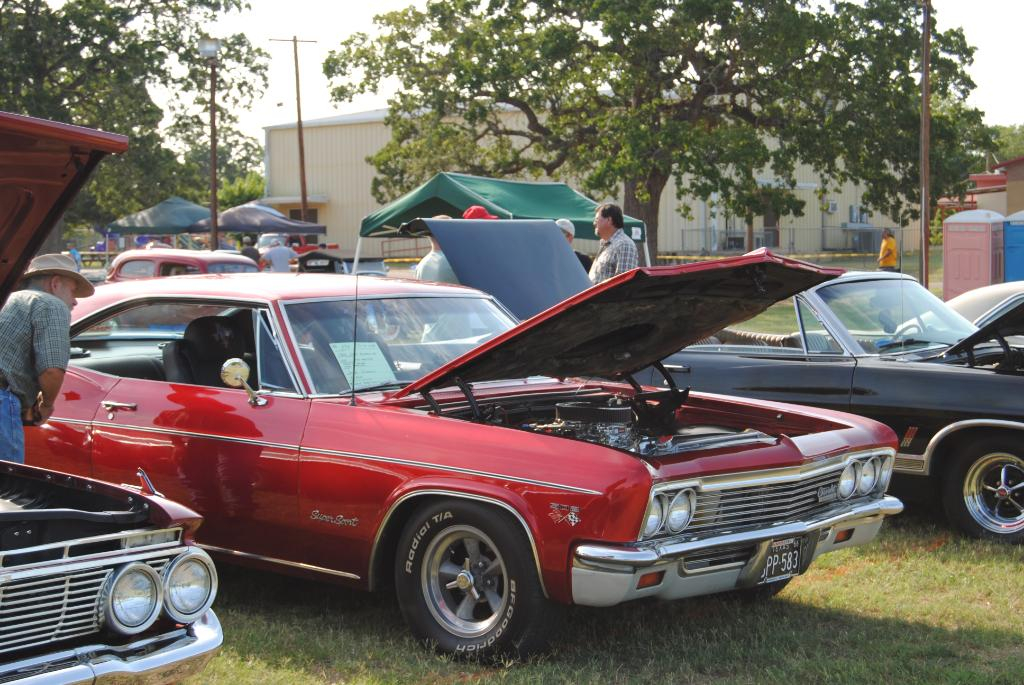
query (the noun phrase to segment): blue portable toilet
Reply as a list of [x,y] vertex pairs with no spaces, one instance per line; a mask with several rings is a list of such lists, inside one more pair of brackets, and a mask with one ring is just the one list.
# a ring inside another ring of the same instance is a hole
[[1004,281],[1024,281],[1024,209],[1006,217],[1004,224],[1004,257],[1005,261],[1004,272]]

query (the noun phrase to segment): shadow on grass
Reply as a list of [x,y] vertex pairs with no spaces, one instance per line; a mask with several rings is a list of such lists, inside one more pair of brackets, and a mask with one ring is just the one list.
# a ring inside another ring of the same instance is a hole
[[[932,615],[907,620],[899,617],[913,614],[914,597],[892,597],[892,616],[867,615],[859,609],[858,597],[876,599],[887,587],[854,582],[825,596],[828,606],[800,591],[801,578],[774,600],[754,605],[712,597],[673,602],[636,602],[608,609],[574,607],[564,610],[549,653],[522,663],[491,667],[453,661],[433,654],[412,640],[392,595],[371,595],[326,584],[222,565],[222,592],[215,607],[225,626],[224,664],[200,682],[436,682],[440,681],[606,683],[768,682],[907,683],[1017,683],[1024,661],[1020,648],[1022,632],[946,625]],[[884,543],[901,544],[944,531],[926,519],[911,517],[894,528],[891,540],[883,540],[874,563],[884,564]],[[238,678],[243,667],[253,679]]]

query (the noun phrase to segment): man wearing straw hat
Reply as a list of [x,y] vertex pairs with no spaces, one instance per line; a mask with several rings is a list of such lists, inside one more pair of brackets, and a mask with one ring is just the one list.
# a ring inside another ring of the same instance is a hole
[[46,421],[53,412],[55,401],[62,385],[70,354],[70,312],[79,299],[94,294],[94,287],[77,270],[73,259],[67,255],[47,254],[34,258],[21,280],[22,289],[12,294],[0,312],[0,406],[0,459],[24,464],[24,443],[23,424],[37,425]]

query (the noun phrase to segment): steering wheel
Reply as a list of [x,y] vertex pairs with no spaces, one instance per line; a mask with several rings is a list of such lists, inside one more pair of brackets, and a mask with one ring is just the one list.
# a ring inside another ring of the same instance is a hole
[[894,339],[899,339],[921,334],[923,330],[921,326],[916,322],[912,321],[904,324],[897,328],[893,336]]

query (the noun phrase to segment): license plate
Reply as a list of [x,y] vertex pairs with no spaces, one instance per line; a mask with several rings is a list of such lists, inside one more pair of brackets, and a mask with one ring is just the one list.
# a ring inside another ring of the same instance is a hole
[[800,571],[801,538],[787,538],[772,541],[770,545],[758,583],[763,584],[783,580],[797,575]]

